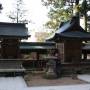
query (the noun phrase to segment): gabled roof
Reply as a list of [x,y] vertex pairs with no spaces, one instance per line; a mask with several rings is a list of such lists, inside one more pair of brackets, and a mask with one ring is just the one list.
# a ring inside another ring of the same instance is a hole
[[85,30],[79,25],[74,21],[73,22],[69,21],[65,23],[64,24],[64,25],[59,28],[56,32],[58,34],[64,33],[67,32],[75,32],[73,31],[85,32]]
[[73,32],[69,32],[61,33],[60,36],[66,38],[68,38],[71,39],[69,38],[76,39],[89,40],[90,40],[90,33],[86,32],[83,32],[75,31]]
[[28,33],[28,29],[26,28],[24,23],[12,23],[0,22],[0,38],[8,38],[6,37],[11,38],[17,38],[15,37],[20,38],[27,38],[29,36]]
[[77,18],[75,17],[73,17],[72,20],[69,21],[65,23],[57,30],[52,38],[48,39],[49,40],[57,40],[58,38],[61,39],[63,38],[66,39],[64,38],[69,39],[80,39],[84,40],[85,38],[85,40],[90,39],[90,33],[85,31],[77,22]]

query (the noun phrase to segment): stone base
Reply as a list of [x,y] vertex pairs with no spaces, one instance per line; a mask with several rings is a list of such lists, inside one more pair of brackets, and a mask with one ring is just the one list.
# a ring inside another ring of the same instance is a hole
[[54,72],[47,72],[44,74],[44,78],[49,79],[56,79],[57,77],[56,73]]

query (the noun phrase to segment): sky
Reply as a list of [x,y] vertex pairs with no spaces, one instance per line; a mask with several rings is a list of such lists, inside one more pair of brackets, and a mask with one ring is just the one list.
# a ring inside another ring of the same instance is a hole
[[[41,31],[39,32],[44,31],[46,30],[43,28],[43,24],[44,24],[48,21],[47,12],[48,14],[48,9],[44,6],[42,5],[41,0],[23,0],[25,4],[25,9],[29,11],[27,11],[27,16],[28,20],[31,20],[33,22],[28,24],[28,28],[29,32],[32,37],[32,40],[36,39],[34,37],[35,33],[33,32],[36,32]],[[14,7],[15,3],[16,0],[0,0],[1,5],[2,3],[3,8],[2,13],[0,15],[0,22],[10,22],[10,20],[7,16],[9,12],[10,14],[10,10],[11,12]]]
[[[45,23],[48,19],[47,15],[48,11],[48,9],[44,6],[42,5],[41,0],[23,0],[25,5],[26,6],[24,6],[27,11],[27,16],[28,20],[29,20],[32,22],[27,25],[28,27],[28,31],[31,36],[27,41],[35,42],[36,40],[35,36],[35,32],[38,32],[45,31],[43,28],[43,24],[45,24]],[[7,16],[9,12],[10,14],[10,11],[12,11],[12,10],[15,6],[15,1],[17,0],[0,0],[1,5],[2,3],[3,8],[2,13],[0,15],[0,22],[11,22],[11,21]]]
[[[48,10],[47,9],[46,7],[42,5],[41,0],[23,0],[25,4],[25,9],[28,10],[27,15],[28,19],[29,19],[33,22],[28,25],[29,29],[38,29],[43,28],[42,25],[48,20],[47,15]],[[8,21],[10,22],[10,19],[7,17],[8,11],[9,13],[12,9],[14,5],[15,0],[0,0],[0,3],[2,3],[3,7],[2,13],[0,15],[0,21],[3,22],[1,21],[5,22],[9,22]]]

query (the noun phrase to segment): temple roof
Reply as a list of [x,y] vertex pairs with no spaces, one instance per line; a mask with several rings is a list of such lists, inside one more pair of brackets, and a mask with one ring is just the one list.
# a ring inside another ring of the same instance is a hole
[[[29,51],[29,53],[33,51],[35,52],[39,52],[43,51],[47,50],[56,49],[56,47],[55,42],[21,42],[20,44],[20,48],[21,52],[25,53],[23,52],[28,53]],[[43,52],[43,53],[44,53],[45,52]]]
[[29,36],[28,33],[28,29],[26,28],[24,23],[12,23],[0,22],[0,38],[27,38]]
[[55,49],[55,43],[54,42],[50,43],[52,42],[21,42],[20,45],[20,49],[31,49],[29,50],[34,49],[36,50],[37,49]]
[[51,41],[50,40],[54,41],[52,40],[63,39],[78,39],[85,40],[89,39],[90,41],[90,33],[85,31],[77,22],[76,16],[75,18],[74,16],[71,20],[63,24],[55,33],[52,37],[47,40]]

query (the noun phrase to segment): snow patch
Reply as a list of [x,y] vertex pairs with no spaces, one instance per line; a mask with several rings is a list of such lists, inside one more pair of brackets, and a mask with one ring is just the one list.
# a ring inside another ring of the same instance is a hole
[[90,74],[82,74],[84,75],[80,75],[76,76],[78,77],[78,79],[88,82],[90,82]]
[[0,77],[0,90],[24,90],[21,88],[26,88],[27,86],[23,78],[21,77]]
[[[90,90],[90,84],[84,84],[70,85],[54,86],[47,86],[33,87],[28,87],[25,82],[23,78],[24,77],[0,77],[0,90]],[[90,80],[90,75],[81,75],[83,76],[78,75],[78,77],[86,77],[85,80],[87,79]]]
[[43,87],[45,86],[41,87],[32,87],[27,89],[30,90],[90,90],[90,84],[82,84],[78,85],[69,85],[57,86],[49,86]]

